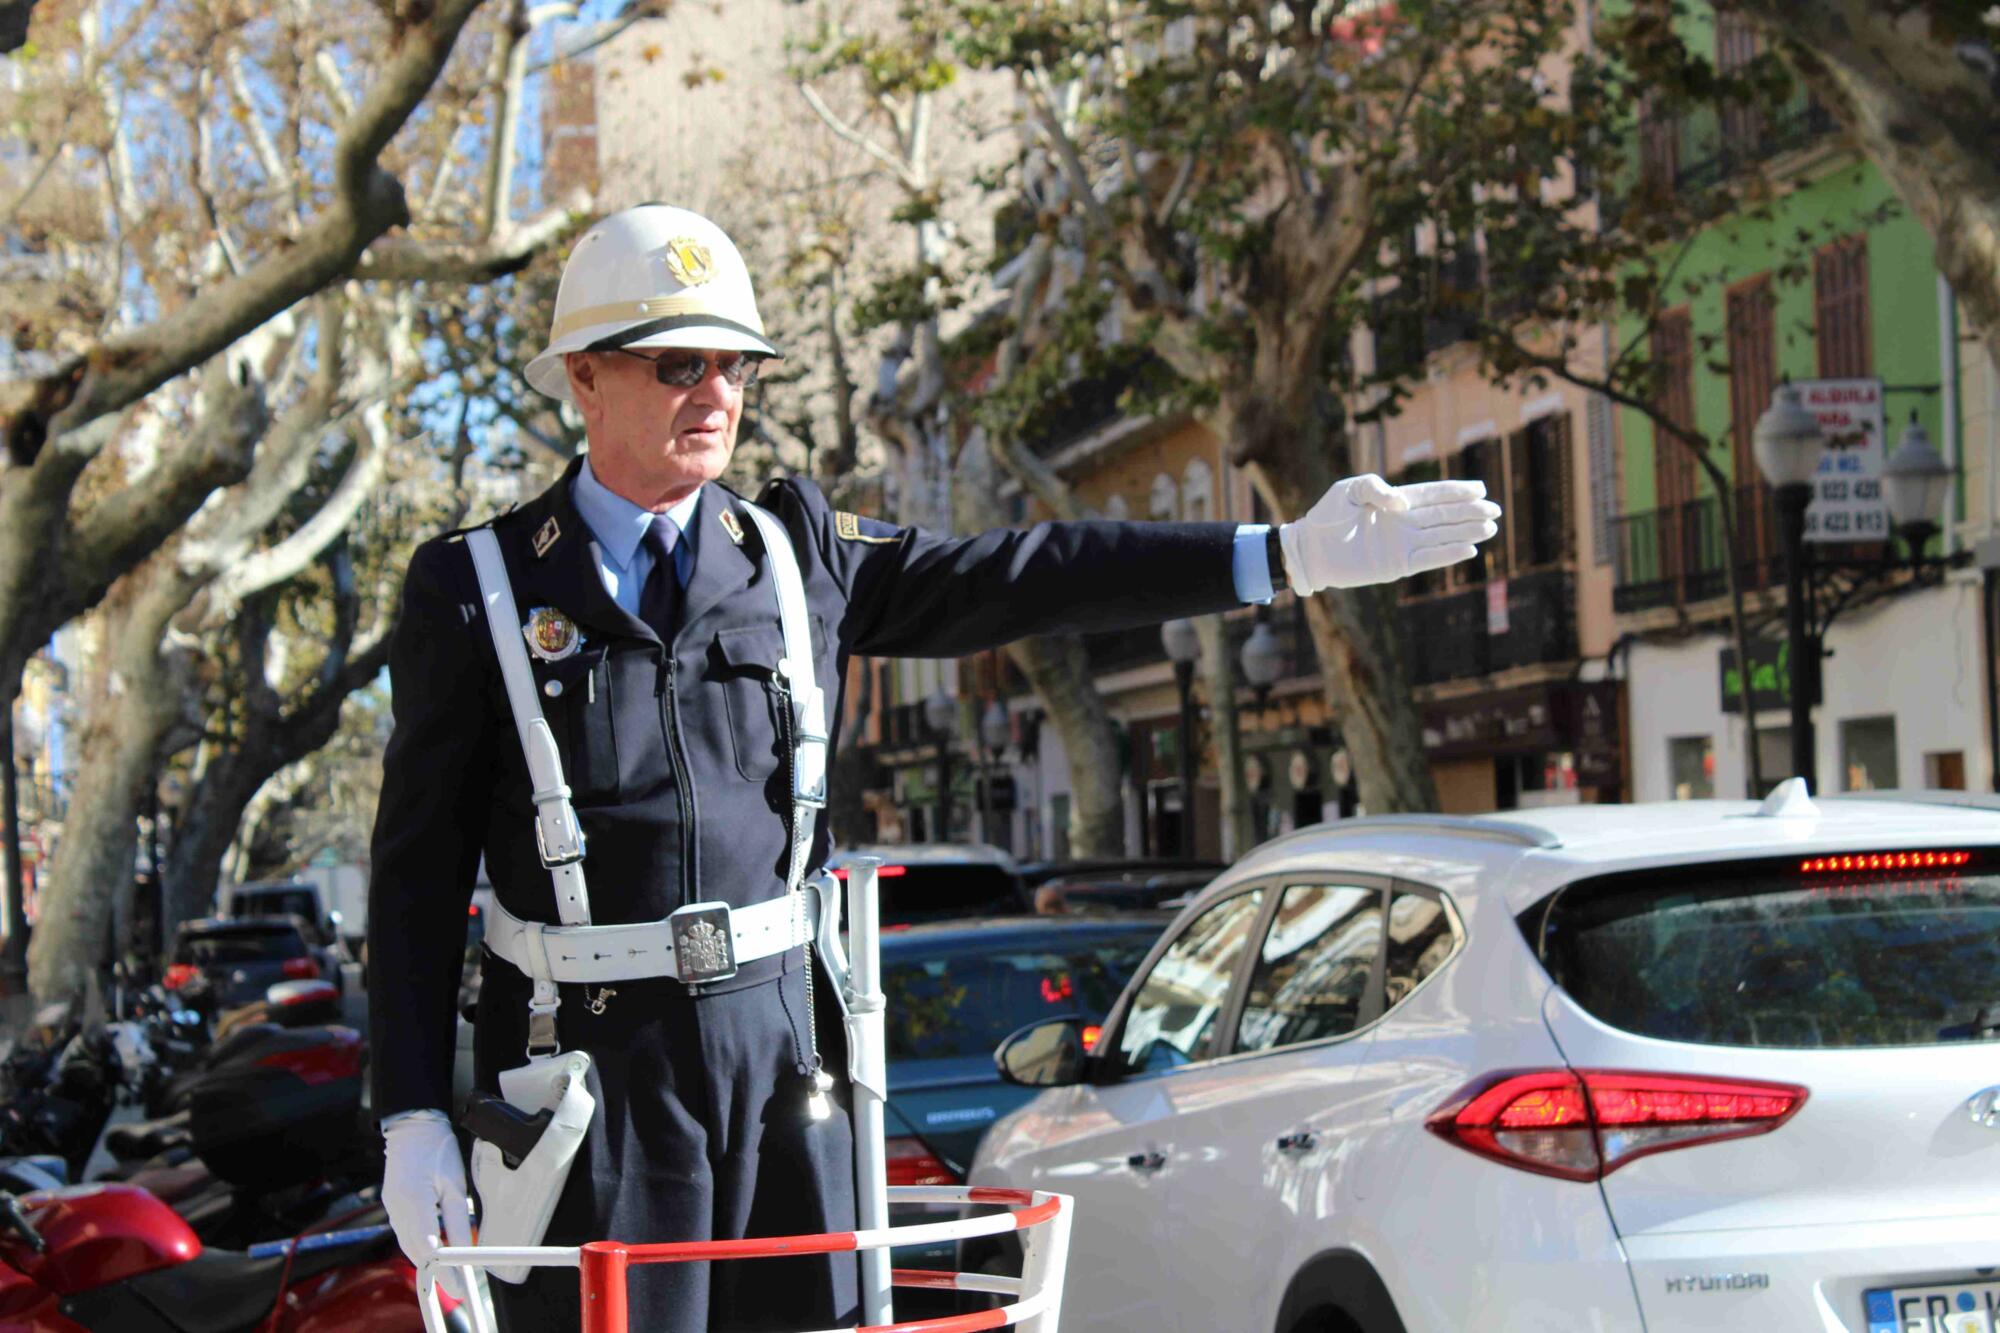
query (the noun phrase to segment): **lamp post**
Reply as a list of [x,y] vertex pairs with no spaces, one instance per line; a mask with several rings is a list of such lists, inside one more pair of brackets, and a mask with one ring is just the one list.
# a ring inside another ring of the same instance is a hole
[[937,829],[932,841],[942,843],[950,840],[951,793],[950,788],[950,744],[957,719],[957,703],[939,687],[927,696],[923,705],[924,717],[937,745]]
[[1267,609],[1259,606],[1252,631],[1240,652],[1239,662],[1245,678],[1255,690],[1260,715],[1282,669],[1282,647],[1269,621]]
[[1192,622],[1186,619],[1173,619],[1160,627],[1163,646],[1172,664],[1179,697],[1179,757],[1181,804],[1180,850],[1183,858],[1192,860],[1194,853],[1193,705],[1191,692],[1194,668],[1200,649],[1198,634]]
[[989,703],[981,717],[980,734],[988,760],[984,784],[984,805],[983,814],[985,838],[987,842],[1003,846],[1007,845],[994,837],[996,814],[994,794],[995,774],[1003,752],[1011,737],[1011,722],[1006,708],[996,699]]
[[[1814,497],[1814,479],[1826,439],[1816,419],[1801,405],[1797,388],[1782,382],[1753,430],[1753,450],[1759,470],[1774,491],[1787,568],[1787,652],[1789,660],[1790,732],[1793,772],[1817,788],[1810,710],[1819,693],[1824,634],[1840,610],[1858,591],[1895,573],[1894,554],[1867,566],[1834,562],[1819,570],[1804,540],[1806,511]],[[1925,547],[1939,529],[1942,504],[1953,472],[1933,447],[1913,412],[1895,451],[1882,466],[1882,490],[1894,532],[1904,543],[1919,580],[1942,565],[1925,556]],[[1845,572],[1850,584],[1824,607],[1818,605],[1820,573]],[[1750,690],[1745,686],[1745,717],[1751,717]]]

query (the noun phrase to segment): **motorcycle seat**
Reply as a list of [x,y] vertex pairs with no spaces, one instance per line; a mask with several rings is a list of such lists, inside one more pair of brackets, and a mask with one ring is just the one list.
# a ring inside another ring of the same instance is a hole
[[153,1119],[122,1124],[107,1130],[103,1142],[104,1149],[122,1161],[133,1161],[148,1158],[186,1141],[189,1135],[189,1112],[183,1110]]
[[[241,1252],[210,1249],[184,1263],[129,1279],[129,1287],[180,1333],[233,1333],[253,1326],[273,1309],[286,1260],[282,1253],[254,1258]],[[332,1269],[385,1257],[396,1249],[392,1233],[302,1251],[295,1256],[287,1280],[292,1285]],[[371,1225],[365,1217],[352,1225]]]

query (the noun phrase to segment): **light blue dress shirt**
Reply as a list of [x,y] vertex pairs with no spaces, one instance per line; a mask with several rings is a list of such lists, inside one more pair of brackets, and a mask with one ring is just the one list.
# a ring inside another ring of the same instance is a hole
[[[572,486],[572,500],[599,544],[599,574],[606,589],[621,608],[637,616],[641,593],[655,560],[643,540],[654,516],[652,512],[614,493],[596,478],[587,456]],[[680,583],[685,587],[691,572],[692,552],[685,535],[695,519],[702,492],[700,488],[664,513],[679,533],[672,548]]]
[[1267,549],[1267,537],[1270,527],[1266,524],[1242,524],[1237,528],[1232,555],[1232,567],[1235,589],[1240,599],[1246,603],[1267,604],[1273,600],[1275,592]]

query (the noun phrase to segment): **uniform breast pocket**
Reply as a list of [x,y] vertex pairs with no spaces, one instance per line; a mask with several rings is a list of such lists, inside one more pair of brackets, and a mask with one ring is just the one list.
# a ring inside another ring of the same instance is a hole
[[762,783],[776,771],[781,759],[781,733],[779,727],[779,695],[774,684],[777,663],[783,655],[783,636],[777,624],[724,629],[717,632],[711,657],[711,672],[721,685],[737,767],[743,777]]
[[619,768],[613,723],[613,704],[604,648],[584,650],[558,661],[535,661],[536,684],[544,714],[557,741],[564,765],[564,778],[577,805],[614,800],[618,793]]

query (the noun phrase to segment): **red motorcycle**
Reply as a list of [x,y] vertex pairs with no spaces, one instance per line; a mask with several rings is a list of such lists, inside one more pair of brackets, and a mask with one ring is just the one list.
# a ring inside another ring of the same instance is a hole
[[[182,1217],[141,1188],[107,1182],[19,1196],[0,1192],[0,1333],[421,1333],[423,1326],[415,1296],[416,1272],[397,1249],[379,1210],[351,1221],[369,1223],[240,1251],[206,1250]],[[458,1333],[470,1333],[465,1310],[451,1306],[446,1323]]]

